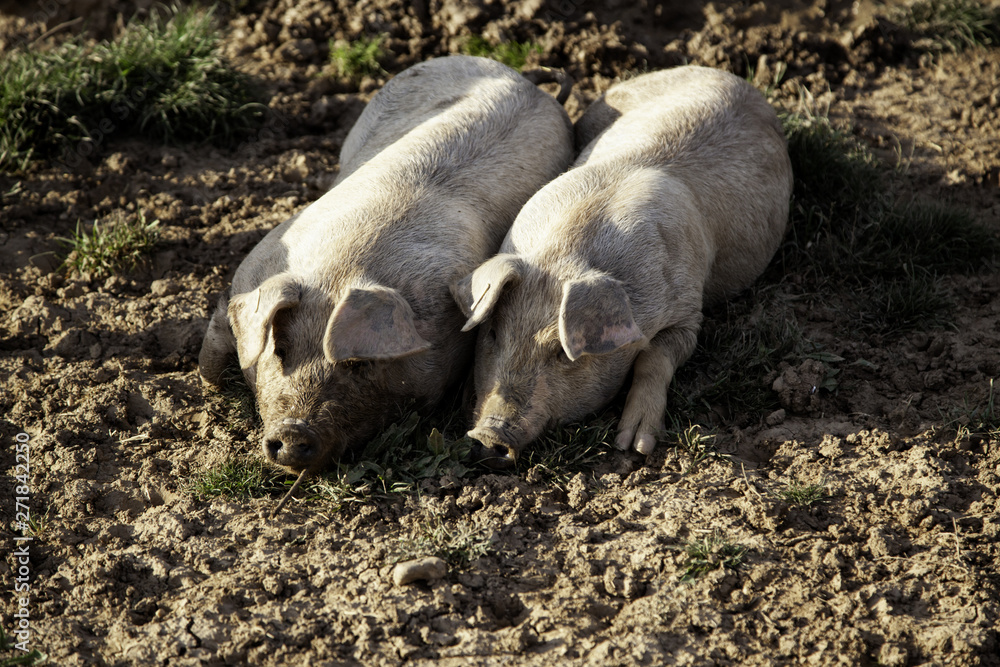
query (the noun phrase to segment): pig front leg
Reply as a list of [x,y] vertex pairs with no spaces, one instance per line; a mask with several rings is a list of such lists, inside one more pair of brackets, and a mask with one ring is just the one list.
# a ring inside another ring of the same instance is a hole
[[615,446],[622,451],[631,447],[643,455],[653,452],[656,442],[656,434],[664,429],[664,417],[667,401],[667,390],[677,367],[687,359],[695,349],[698,327],[690,328],[673,328],[664,330],[655,335],[648,346],[637,355],[633,368],[633,379],[619,425]]

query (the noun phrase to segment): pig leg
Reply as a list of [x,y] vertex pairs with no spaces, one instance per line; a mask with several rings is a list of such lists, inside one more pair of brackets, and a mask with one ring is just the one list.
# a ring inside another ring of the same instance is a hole
[[222,386],[222,374],[237,352],[236,341],[230,326],[227,312],[228,300],[224,295],[220,300],[217,308],[210,321],[199,356],[199,371],[203,379],[214,386]]
[[627,397],[615,443],[617,449],[626,450],[631,447],[641,454],[649,454],[655,447],[657,433],[664,429],[664,417],[667,401],[667,390],[677,367],[687,359],[695,348],[697,340],[697,329],[673,328],[659,332],[636,358],[633,368],[633,381]]

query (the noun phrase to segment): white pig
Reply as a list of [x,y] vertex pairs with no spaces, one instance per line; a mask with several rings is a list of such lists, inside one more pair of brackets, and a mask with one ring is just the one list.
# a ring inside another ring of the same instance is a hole
[[269,461],[294,471],[316,471],[377,434],[386,419],[408,402],[432,404],[468,370],[475,339],[461,332],[464,317],[449,294],[449,286],[496,252],[518,210],[534,192],[569,166],[573,150],[572,125],[559,103],[508,67],[484,58],[453,56],[417,64],[391,79],[367,106],[342,146],[339,177],[330,192],[271,231],[242,262],[211,320],[198,361],[203,379],[216,385],[234,353],[255,393],[264,427],[263,452]]
[[466,330],[480,325],[475,364],[476,422],[469,435],[482,443],[484,458],[498,466],[511,465],[522,448],[553,424],[578,419],[612,401],[631,370],[633,374],[615,444],[649,454],[664,423],[668,386],[676,369],[695,349],[704,301],[722,299],[748,287],[764,269],[780,244],[787,222],[793,178],[785,139],[775,112],[757,90],[733,74],[701,67],[682,67],[639,76],[615,85],[576,123],[577,143],[583,150],[571,169],[535,194],[520,212],[497,255],[452,286],[453,295],[467,317]]

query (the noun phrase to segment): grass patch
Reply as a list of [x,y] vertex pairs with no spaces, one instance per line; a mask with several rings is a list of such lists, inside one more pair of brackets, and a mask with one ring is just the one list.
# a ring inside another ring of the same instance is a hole
[[0,656],[0,667],[12,667],[16,665],[36,665],[48,660],[48,656],[37,649],[33,649],[28,652],[21,651],[16,645],[15,639],[6,634],[5,630],[0,625],[0,653],[8,655]]
[[919,0],[910,5],[892,12],[890,17],[918,37],[913,46],[931,51],[945,51],[958,52],[966,49],[989,46],[997,43],[1000,35],[1000,11],[990,7],[980,0]]
[[592,470],[609,454],[613,445],[618,420],[606,413],[587,424],[579,423],[565,425],[547,432],[529,446],[528,451],[518,459],[517,466],[518,472],[564,485],[572,475],[578,472]]
[[329,61],[335,76],[342,78],[349,79],[356,84],[366,76],[375,77],[386,74],[386,70],[382,67],[382,62],[388,54],[384,47],[388,37],[385,33],[371,37],[363,37],[350,42],[331,40]]
[[682,547],[686,557],[681,578],[681,582],[690,582],[700,578],[709,573],[720,568],[737,569],[742,565],[747,548],[729,541],[716,530],[700,538],[689,541]]
[[495,44],[481,36],[474,35],[462,44],[461,52],[466,55],[490,58],[519,71],[523,69],[532,53],[542,54],[543,50],[540,45],[530,42],[505,41]]
[[827,118],[788,114],[783,117],[795,178],[789,233],[769,271],[773,274],[802,273],[817,283],[856,283],[869,277],[904,278],[914,269],[938,273],[970,273],[981,269],[1000,254],[1000,236],[974,221],[966,211],[952,206],[914,202],[899,204],[893,194],[896,184],[871,153],[855,141],[851,135],[833,127]]
[[307,485],[307,491],[321,500],[332,503],[337,510],[352,504],[364,503],[398,494],[412,494],[418,492],[422,481],[449,477],[456,480],[469,474],[470,470],[465,464],[471,449],[471,441],[463,435],[456,438],[445,437],[444,433],[451,433],[452,416],[440,431],[431,424],[441,416],[424,417],[412,411],[407,417],[390,426],[368,444],[354,463],[337,463],[333,470]]
[[132,216],[120,210],[108,216],[103,222],[95,220],[89,232],[81,229],[79,222],[72,237],[59,239],[69,250],[62,266],[68,270],[100,278],[130,270],[143,258],[149,254],[159,238],[159,219],[148,223],[142,210]]
[[460,519],[451,523],[446,523],[435,513],[421,520],[416,530],[408,536],[399,538],[399,543],[395,553],[395,562],[433,556],[441,558],[453,567],[460,568],[489,553],[493,540],[493,532],[485,526],[474,520]]
[[803,484],[796,480],[787,483],[785,487],[778,494],[780,498],[791,505],[806,507],[810,507],[828,500],[829,493],[825,482],[814,484]]
[[48,157],[60,152],[70,167],[96,151],[113,134],[136,132],[163,142],[208,141],[222,145],[232,144],[258,127],[267,108],[254,101],[247,78],[222,59],[219,50],[219,34],[211,13],[187,8],[166,19],[159,16],[129,24],[117,39],[88,45],[81,39],[72,39],[49,51],[33,49],[15,51],[0,59],[0,171],[24,170],[35,157]]
[[10,197],[14,197],[21,193],[23,189],[20,180],[10,185],[8,190],[6,192],[0,191],[0,203],[4,199]]
[[932,328],[943,323],[950,307],[938,276],[948,273],[973,273],[991,265],[1000,254],[1000,235],[975,222],[968,213],[953,206],[915,202],[899,203],[894,193],[898,184],[876,159],[848,133],[833,127],[826,117],[783,114],[783,120],[796,179],[788,235],[766,274],[774,282],[791,273],[801,277],[805,290],[833,294],[833,300],[844,302],[843,322],[848,329],[890,336],[913,330]]
[[191,492],[201,498],[225,497],[230,498],[256,498],[269,496],[275,493],[286,491],[293,481],[292,477],[268,464],[260,458],[246,457],[231,457],[215,468],[199,473],[195,478],[190,488]]
[[794,272],[807,274],[818,271],[825,273],[838,270],[840,260],[857,246],[858,231],[863,231],[873,219],[878,219],[889,206],[883,171],[874,156],[855,141],[852,135],[836,128],[826,118],[792,113],[782,117],[795,179],[788,234],[770,268],[784,275]]
[[719,451],[713,442],[715,434],[702,432],[703,427],[696,424],[690,424],[682,429],[675,420],[673,425],[665,434],[663,440],[667,443],[673,442],[673,447],[676,452],[683,453],[689,457],[690,464],[683,474],[689,474],[705,461],[712,460],[730,460],[730,456]]
[[947,427],[955,428],[959,439],[974,437],[1000,440],[1000,400],[998,400],[996,382],[994,378],[990,378],[985,396],[970,402],[966,397],[963,408],[952,409],[945,422]]
[[[395,495],[407,495],[419,492],[421,481],[449,476],[457,480],[471,472],[465,464],[472,442],[465,438],[448,439],[429,423],[437,417],[424,417],[413,411],[406,418],[390,426],[368,444],[364,451],[357,455],[357,462],[336,462],[331,471],[307,481],[304,485],[307,497],[332,505],[335,512],[349,505],[366,504]],[[294,481],[294,477],[256,457],[236,457],[225,461],[221,466],[198,475],[192,486],[192,492],[201,497],[263,497],[286,491]],[[250,406],[239,398],[241,410]]]
[[803,350],[804,342],[794,316],[782,303],[774,298],[775,290],[757,288],[740,301],[728,302],[709,312],[703,325],[696,350],[688,361],[678,370],[675,382],[671,384],[670,410],[688,415],[700,414],[700,419],[713,420],[717,415],[738,422],[753,421],[759,414],[778,408],[777,397],[763,379],[777,369],[780,361]]
[[876,277],[869,280],[857,294],[855,304],[859,311],[857,319],[854,323],[858,330],[865,333],[891,336],[911,331],[929,329],[945,325],[948,321],[947,316],[952,306],[935,275],[926,271],[916,270],[912,274],[902,278],[885,279]]

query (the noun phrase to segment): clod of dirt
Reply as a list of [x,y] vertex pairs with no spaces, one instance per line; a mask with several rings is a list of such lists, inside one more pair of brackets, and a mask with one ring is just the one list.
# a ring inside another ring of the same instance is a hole
[[826,371],[822,362],[812,359],[807,359],[797,366],[785,368],[777,379],[772,383],[772,389],[778,393],[779,401],[783,408],[794,413],[804,414],[814,411],[819,408],[819,389],[822,384]]
[[181,291],[181,286],[175,281],[168,279],[159,279],[152,282],[150,286],[150,292],[152,296],[157,297],[169,296],[177,294]]
[[421,580],[428,581],[443,578],[447,573],[448,569],[445,561],[437,557],[429,557],[398,563],[395,567],[392,574],[393,581],[396,586],[403,586]]

